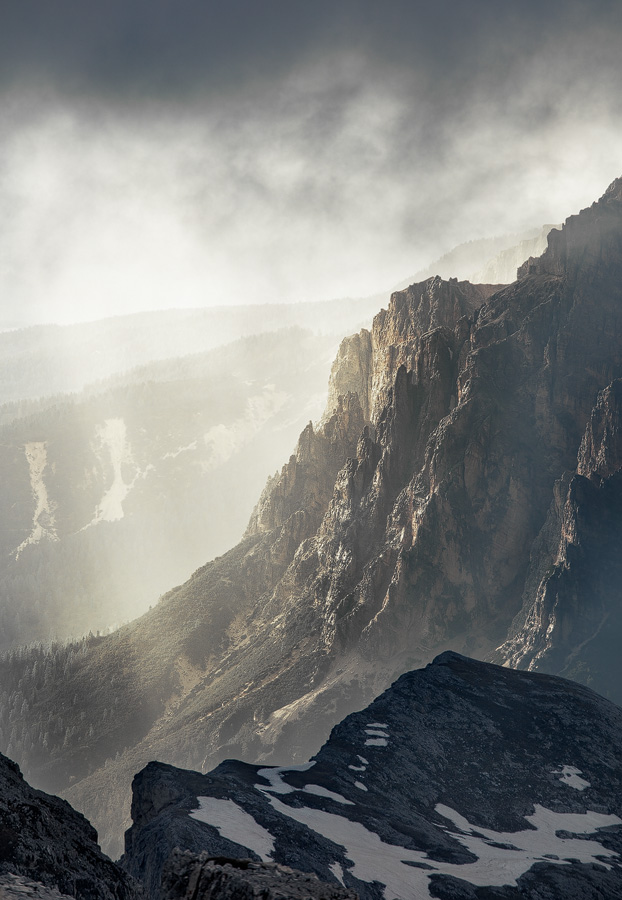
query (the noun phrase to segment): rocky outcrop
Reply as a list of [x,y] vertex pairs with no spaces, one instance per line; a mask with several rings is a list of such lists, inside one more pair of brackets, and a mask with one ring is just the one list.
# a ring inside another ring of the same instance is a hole
[[164,873],[161,895],[163,900],[260,900],[342,900],[358,900],[355,892],[321,882],[315,876],[297,872],[287,867],[271,863],[258,863],[251,860],[212,858],[207,854],[194,855],[176,850],[169,859]]
[[339,881],[364,899],[417,897],[561,900],[622,896],[622,764],[618,753],[622,732],[622,710],[583,687],[559,678],[514,671],[474,661],[448,651],[424,669],[405,674],[365,710],[352,714],[334,728],[328,741],[310,762],[301,766],[260,767],[229,760],[205,776],[154,763],[134,779],[134,824],[128,834],[124,865],[154,891],[171,844],[205,854],[200,864],[193,855],[177,854],[164,883],[182,884],[165,897],[185,897],[213,879],[224,883],[235,874],[208,858],[233,856],[253,859],[256,872],[274,862],[314,874],[338,888]]
[[68,896],[81,900],[139,900],[143,893],[132,878],[101,853],[97,841],[97,834],[88,821],[65,801],[33,789],[24,780],[17,765],[0,754],[0,896],[7,899],[15,896],[48,899]]

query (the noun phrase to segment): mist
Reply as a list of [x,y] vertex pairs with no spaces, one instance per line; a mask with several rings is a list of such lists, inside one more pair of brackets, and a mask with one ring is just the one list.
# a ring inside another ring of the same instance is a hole
[[[584,26],[582,3],[566,6],[575,12],[555,22],[553,3],[539,20],[528,12],[520,27],[508,15],[491,16],[487,5],[479,3],[470,18],[447,24],[430,14],[402,10],[405,35],[399,38],[400,16],[381,18],[365,5],[365,14],[334,18],[320,5],[315,26],[304,37],[287,18],[269,41],[268,23],[234,38],[225,13],[202,38],[213,52],[218,32],[232,53],[201,57],[191,41],[187,59],[158,57],[148,41],[153,21],[131,67],[95,69],[52,29],[48,52],[29,64],[29,42],[4,85],[0,176],[3,324],[68,323],[145,310],[354,297],[386,291],[460,242],[559,221],[599,196],[618,173],[622,138],[622,106],[615,76],[617,39],[610,26],[616,10],[603,3]],[[191,40],[182,14],[170,19],[172,48]],[[82,22],[87,48],[102,33]],[[113,3],[111,18],[123,15]],[[76,17],[75,7],[60,6]]]

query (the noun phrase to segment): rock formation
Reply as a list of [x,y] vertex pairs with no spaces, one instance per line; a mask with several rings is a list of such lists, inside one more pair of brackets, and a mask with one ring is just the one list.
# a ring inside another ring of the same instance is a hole
[[17,765],[0,754],[0,896],[7,899],[12,897],[55,898],[68,896],[82,900],[139,900],[143,893],[132,878],[101,853],[97,841],[97,834],[88,821],[63,800],[33,789],[24,780]]
[[[619,749],[622,733],[622,710],[580,685],[558,678],[510,670],[445,652],[426,668],[405,674],[367,708],[351,715],[334,728],[328,741],[307,765],[266,767],[229,760],[205,776],[153,762],[133,779],[133,825],[126,837],[124,864],[155,897],[164,862],[175,845],[213,857],[248,857],[259,863],[288,865],[357,891],[362,899],[427,897],[499,900],[562,900],[622,896],[622,766]],[[192,855],[187,856],[196,883],[202,876]],[[185,870],[179,853],[172,870]],[[188,889],[169,896],[190,897]]]
[[355,892],[319,881],[316,876],[298,872],[287,867],[272,863],[259,863],[246,859],[210,858],[208,854],[195,855],[176,850],[168,860],[164,873],[161,892],[162,900],[259,900],[350,900],[358,900]]
[[622,381],[616,380],[598,395],[579,450],[576,472],[567,474],[555,484],[553,501],[546,521],[534,547],[522,608],[506,641],[494,656],[500,661],[532,670],[553,671],[585,682],[606,696],[619,697],[619,682],[615,681],[619,657],[619,642],[622,631],[622,408]]

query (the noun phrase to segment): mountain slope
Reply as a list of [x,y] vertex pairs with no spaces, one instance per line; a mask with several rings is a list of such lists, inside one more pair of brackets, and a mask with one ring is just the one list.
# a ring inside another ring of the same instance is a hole
[[66,326],[38,325],[0,333],[0,404],[14,402],[17,412],[21,401],[80,390],[88,384],[151,362],[206,352],[243,337],[294,326],[340,337],[370,320],[377,308],[378,297],[321,302],[259,304],[191,309],[176,309],[140,313]]
[[24,780],[17,766],[10,760],[0,754],[0,897],[25,896],[42,897],[63,895],[87,900],[136,900],[143,895],[138,884],[99,851],[95,829],[63,800],[34,790]]
[[[1,666],[11,713],[28,700],[20,738],[27,741],[48,722],[48,753],[34,759],[30,774],[89,813],[110,846],[117,848],[121,826],[128,813],[122,797],[132,775],[153,758],[203,770],[232,754],[254,761],[306,759],[327,735],[330,725],[386,688],[396,676],[449,649],[485,658],[504,642],[523,603],[532,549],[546,521],[556,482],[576,466],[577,452],[599,392],[622,375],[622,183],[619,179],[598,202],[550,234],[548,252],[526,266],[517,282],[503,289],[435,278],[394,294],[369,331],[344,342],[331,381],[331,398],[342,395],[319,428],[304,431],[295,456],[268,486],[238,547],[200,570],[140,620],[68,657],[60,651],[46,662],[50,678],[32,677],[36,657],[26,654]],[[619,663],[614,659],[608,672],[610,697],[619,696]],[[37,682],[37,694],[23,689]]]
[[259,767],[228,759],[206,776],[153,762],[133,779],[132,827],[126,835],[125,867],[157,897],[163,862],[174,847],[218,855],[276,860],[356,890],[362,899],[419,897],[570,900],[574,898],[622,896],[622,765],[618,751],[622,733],[622,711],[585,688],[560,679],[508,670],[447,652],[425,669],[406,674],[367,708],[349,716],[332,730],[329,740],[309,763],[292,767]]
[[241,340],[213,351],[141,367],[81,395],[64,397],[0,427],[0,503],[5,512],[0,523],[0,649],[38,640],[79,635],[128,621],[146,610],[164,590],[185,580],[199,565],[230,548],[240,537],[265,478],[278,465],[308,420],[319,417],[334,340],[294,328]]

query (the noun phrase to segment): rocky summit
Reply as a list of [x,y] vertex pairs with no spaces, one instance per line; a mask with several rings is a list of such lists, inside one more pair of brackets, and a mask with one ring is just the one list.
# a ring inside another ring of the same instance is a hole
[[291,866],[357,892],[363,900],[412,900],[429,896],[452,900],[562,900],[622,897],[622,710],[583,686],[555,677],[512,670],[445,652],[425,668],[407,673],[364,710],[350,715],[334,728],[326,745],[307,763],[295,766],[259,766],[228,759],[207,775],[152,762],[134,778],[131,826],[126,836],[126,853],[121,863],[157,897],[163,868],[174,847],[213,857],[252,859],[259,863]]

